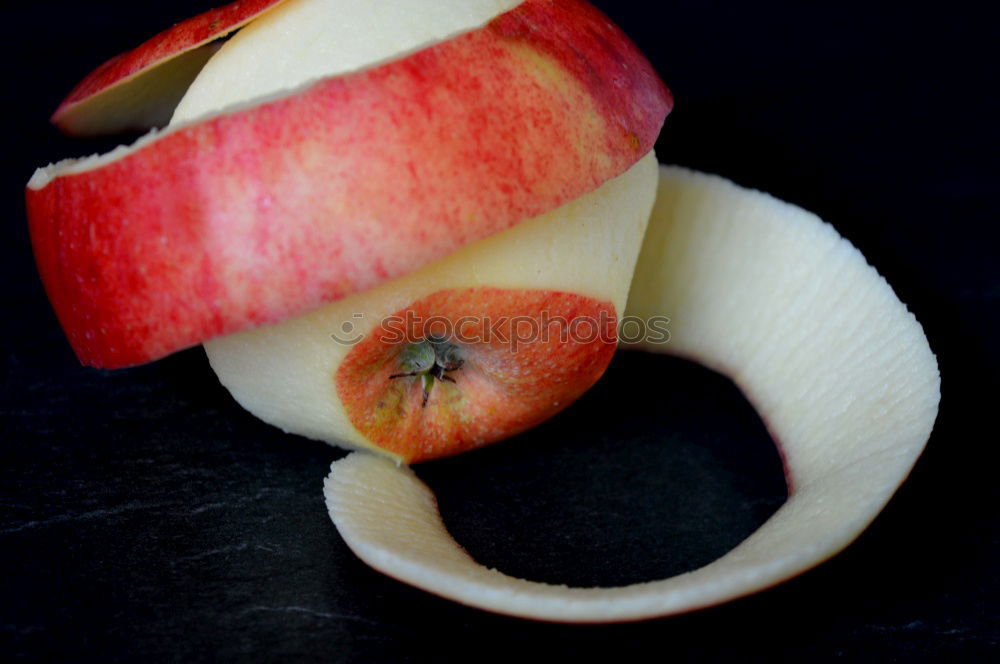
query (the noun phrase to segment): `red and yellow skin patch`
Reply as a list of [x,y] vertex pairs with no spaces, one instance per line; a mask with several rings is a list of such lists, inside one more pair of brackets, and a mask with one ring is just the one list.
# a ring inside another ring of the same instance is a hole
[[[353,425],[372,443],[411,463],[452,455],[507,438],[530,428],[559,412],[589,389],[604,372],[615,350],[617,318],[613,303],[575,294],[542,290],[514,290],[491,288],[439,290],[389,317],[350,351],[335,375],[337,391]],[[446,366],[434,365],[430,343],[447,346]]]

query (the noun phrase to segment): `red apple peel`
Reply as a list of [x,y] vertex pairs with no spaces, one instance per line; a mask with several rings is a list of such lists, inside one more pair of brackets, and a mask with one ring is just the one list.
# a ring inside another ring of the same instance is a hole
[[108,369],[144,363],[211,338],[283,320],[412,271],[471,242],[493,234],[573,200],[618,175],[648,153],[671,106],[670,95],[638,50],[596,10],[574,0],[553,3],[530,0],[487,26],[369,71],[322,81],[297,94],[165,132],[100,161],[64,164],[39,171],[27,188],[27,207],[36,261],[51,302],[81,363]]
[[201,68],[215,51],[214,41],[240,28],[286,0],[238,0],[226,6],[210,10],[167,29],[133,50],[116,56],[93,71],[74,88],[52,116],[51,121],[68,134],[86,136],[112,133],[131,129],[142,130],[166,124],[173,110]]

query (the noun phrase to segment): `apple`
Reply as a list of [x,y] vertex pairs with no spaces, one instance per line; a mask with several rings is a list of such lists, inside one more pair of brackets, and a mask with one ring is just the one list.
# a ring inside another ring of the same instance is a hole
[[[566,407],[595,382],[607,366],[614,349],[615,321],[620,317],[655,190],[655,159],[649,155],[624,175],[554,211],[460,250],[415,272],[285,322],[211,340],[204,344],[214,371],[243,407],[283,430],[345,446],[375,449],[407,464],[450,455],[519,433]],[[203,70],[177,108],[172,123],[205,116],[249,99],[259,99],[320,77],[407,50],[453,32],[457,26],[495,17],[499,3],[462,0],[419,6],[405,3],[389,29],[356,30],[357,25],[377,25],[386,3],[359,4],[349,9],[329,0],[286,4],[231,39]],[[543,316],[571,325],[605,322],[611,333],[574,344],[557,331],[545,338],[520,339],[520,349],[511,346],[512,320],[538,327]],[[453,325],[460,320],[495,338],[456,339],[454,333],[437,340],[421,328],[401,338],[378,324],[392,317],[403,321],[407,315]],[[357,348],[333,342],[330,334],[348,325],[364,340]],[[454,369],[444,372],[434,355],[455,354]],[[425,366],[411,366],[414,352],[426,355]]]
[[[628,172],[560,208],[460,250],[417,271],[284,322],[210,340],[204,345],[217,376],[244,408],[284,430],[348,447],[375,449],[407,464],[451,455],[517,434],[567,407],[600,377],[614,352],[616,332],[656,188],[655,159],[649,154]],[[177,107],[172,124],[202,117],[250,99],[261,99],[287,89],[451,35],[457,27],[486,21],[515,2],[452,0],[428,5],[388,2],[361,3],[349,7],[332,0],[287,3],[238,33],[211,59]],[[470,334],[446,334],[438,340],[423,325],[400,337],[379,323],[390,319],[435,320],[449,328],[464,320]],[[330,335],[347,325],[364,341],[355,347],[333,342]],[[389,29],[358,31],[355,26],[378,25],[388,5],[400,4]],[[514,326],[535,330],[554,321],[563,328],[522,339]],[[573,326],[584,332],[602,325],[605,333],[571,340]],[[435,363],[444,352],[456,356],[452,365]],[[412,366],[414,352],[426,358],[421,366]]]
[[[208,339],[288,319],[415,270],[462,247],[570,202],[622,173],[649,152],[672,101],[668,92],[633,44],[599,12],[583,2],[528,0],[484,25],[378,66],[328,78],[263,99],[254,99],[193,123],[179,123],[104,156],[63,162],[36,171],[25,197],[38,270],[63,328],[82,363],[112,369],[147,362]],[[292,2],[272,8],[261,20],[275,16]]]
[[[187,21],[100,68],[73,91],[52,119],[68,132],[85,133],[170,124],[107,154],[39,168],[27,186],[26,202],[36,262],[56,314],[81,362],[109,369],[146,362],[203,342],[213,368],[241,405],[287,431],[380,454],[354,454],[334,465],[325,492],[330,515],[350,546],[370,565],[422,588],[482,608],[533,618],[581,622],[638,619],[706,606],[777,583],[844,548],[875,516],[922,450],[937,410],[937,368],[918,324],[858,252],[810,214],[718,179],[669,168],[658,175],[651,147],[673,100],[646,60],[618,29],[583,0],[441,0],[437,2],[290,0],[283,2],[238,2]],[[763,528],[720,561],[683,577],[618,589],[570,589],[517,580],[479,566],[449,537],[427,488],[402,464],[459,453],[521,432],[564,408],[598,379],[614,351],[615,324],[624,314],[673,318],[671,343],[646,349],[687,355],[727,373],[744,389],[777,436],[786,460],[791,499]],[[223,45],[217,38],[242,28]]]
[[565,622],[609,622],[653,618],[713,605],[774,585],[815,565],[847,546],[876,516],[911,470],[933,427],[941,392],[937,363],[918,322],[861,254],[815,215],[761,193],[742,189],[723,179],[676,168],[662,168],[657,199],[629,297],[628,316],[666,315],[672,320],[668,343],[644,343],[642,349],[690,357],[730,376],[755,405],[781,448],[789,484],[789,500],[757,531],[729,553],[703,568],[668,579],[615,588],[568,588],[514,578],[476,563],[448,534],[430,491],[409,468],[375,455],[356,453],[334,463],[324,489],[330,516],[353,551],[372,567],[425,590],[479,608],[527,618]]

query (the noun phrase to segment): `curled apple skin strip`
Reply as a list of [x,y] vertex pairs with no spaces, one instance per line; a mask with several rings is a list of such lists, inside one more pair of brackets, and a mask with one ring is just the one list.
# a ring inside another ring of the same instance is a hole
[[177,24],[148,40],[137,48],[114,57],[96,69],[77,85],[50,118],[66,134],[77,136],[97,136],[131,129],[142,130],[167,124],[172,112],[206,63],[218,51],[220,39],[241,28],[286,0],[238,0],[227,5],[210,10]]
[[663,580],[611,588],[569,588],[514,578],[478,564],[448,534],[431,491],[409,468],[372,454],[356,453],[334,463],[324,488],[330,516],[350,548],[372,568],[438,595],[485,610],[539,620],[592,623],[637,620],[680,613],[724,602],[775,585],[820,563],[849,545],[873,520],[907,476],[930,435],[938,408],[940,383],[937,364],[918,322],[858,251],[815,215],[759,192],[743,189],[721,178],[672,167],[661,167],[658,195],[630,295],[628,315],[670,317],[670,340],[642,345],[643,350],[679,355],[698,361],[731,377],[755,406],[782,450],[789,487],[789,499],[765,524],[725,556],[697,570]]

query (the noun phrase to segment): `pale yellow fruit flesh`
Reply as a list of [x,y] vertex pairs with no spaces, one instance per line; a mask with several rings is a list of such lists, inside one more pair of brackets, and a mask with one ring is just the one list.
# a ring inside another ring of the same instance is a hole
[[141,75],[112,86],[67,111],[60,120],[64,126],[72,127],[74,134],[86,136],[104,135],[125,129],[157,127],[167,125],[176,107],[205,64],[217,51],[221,44],[212,42],[182,53],[156,66],[155,72],[145,72]]
[[605,622],[651,618],[717,604],[776,584],[819,563],[846,547],[875,517],[907,475],[930,435],[939,405],[938,367],[919,324],[862,255],[816,216],[761,193],[742,189],[723,179],[674,168],[661,169],[659,193],[630,294],[628,313],[639,316],[666,315],[672,319],[670,342],[645,349],[690,357],[727,374],[744,390],[780,443],[790,483],[789,500],[770,520],[726,556],[695,571],[664,580],[615,588],[568,588],[513,578],[474,562],[451,537],[440,519],[432,492],[409,469],[373,455],[357,453],[333,464],[324,489],[330,516],[353,551],[374,568],[433,593],[482,609],[529,618],[567,622]]
[[565,205],[463,249],[406,276],[323,307],[315,312],[274,325],[212,340],[204,344],[213,370],[239,403],[257,417],[286,431],[350,448],[373,448],[369,442],[351,423],[340,400],[333,378],[352,345],[336,342],[332,336],[361,338],[388,316],[439,290],[481,287],[563,291],[614,303],[618,316],[622,314],[656,190],[657,164],[652,152],[620,176],[609,181],[596,190]]
[[348,73],[383,63],[480,27],[499,15],[516,7],[524,0],[437,0],[430,2],[419,0],[288,0],[236,33],[204,66],[175,110],[170,124],[193,120],[254,99],[265,98],[299,88],[319,79]]

